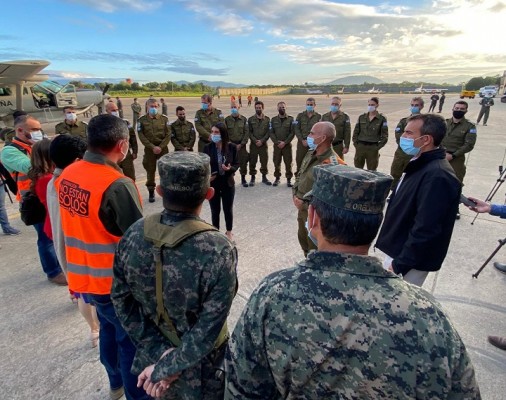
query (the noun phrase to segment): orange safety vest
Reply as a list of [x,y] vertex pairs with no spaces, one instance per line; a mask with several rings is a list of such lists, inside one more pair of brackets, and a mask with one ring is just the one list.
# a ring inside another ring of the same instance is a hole
[[113,277],[113,263],[115,250],[120,238],[108,232],[99,218],[99,211],[104,193],[111,184],[125,175],[110,166],[81,160],[70,165],[66,168],[55,182],[60,207],[62,227],[64,236],[67,262],[67,277],[69,289],[78,293],[103,294],[110,294]]
[[[18,190],[16,195],[16,199],[20,202],[24,193],[30,192],[30,187],[31,181],[26,174],[16,171],[11,174],[13,178],[17,183]],[[31,146],[15,138],[14,138],[10,144],[22,151],[20,147],[25,150],[28,157],[30,157],[31,153]]]

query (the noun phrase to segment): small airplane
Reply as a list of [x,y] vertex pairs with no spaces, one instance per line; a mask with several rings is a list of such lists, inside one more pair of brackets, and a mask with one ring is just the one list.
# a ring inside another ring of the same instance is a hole
[[413,93],[418,93],[423,94],[423,93],[427,94],[432,93],[440,93],[448,91],[448,89],[434,88],[423,88],[423,82],[420,87],[414,89]]
[[60,112],[53,114],[53,112],[62,110],[66,106],[72,106],[76,108],[78,114],[84,113],[94,106],[102,106],[108,86],[102,91],[86,89],[78,89],[72,84],[61,85],[48,79],[48,75],[38,73],[51,64],[46,60],[20,60],[14,61],[0,62],[0,125],[7,126],[13,126],[13,119],[12,115],[15,110],[23,110],[43,122],[49,122],[63,119]]
[[344,90],[345,90],[344,85],[341,90],[337,90],[337,92],[335,93],[340,94],[344,94],[345,93]]
[[385,92],[379,89],[376,89],[373,85],[373,88],[366,91],[359,91],[359,93],[378,94],[380,94],[385,93]]

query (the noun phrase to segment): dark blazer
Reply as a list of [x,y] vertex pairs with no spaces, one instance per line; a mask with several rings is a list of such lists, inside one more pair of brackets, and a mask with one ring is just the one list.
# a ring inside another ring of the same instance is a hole
[[221,176],[219,175],[219,171],[217,151],[217,147],[215,143],[211,142],[205,146],[203,152],[209,155],[210,158],[211,172],[212,173],[216,172],[218,174],[212,184],[216,182],[221,179],[226,179],[229,186],[232,187],[235,185],[234,176],[235,173],[239,167],[239,163],[236,144],[230,143],[228,144],[228,148],[224,155],[226,160],[226,165],[230,164],[231,168],[230,170],[225,172],[225,175]]

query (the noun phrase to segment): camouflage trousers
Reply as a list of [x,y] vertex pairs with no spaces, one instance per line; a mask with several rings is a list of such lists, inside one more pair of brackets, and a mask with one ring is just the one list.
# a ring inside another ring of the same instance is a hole
[[247,174],[247,170],[249,159],[249,154],[246,147],[246,144],[243,144],[242,146],[240,142],[237,142],[239,143],[233,142],[237,145],[241,145],[239,152],[238,150],[238,154],[240,169],[240,175],[245,175]]
[[302,250],[303,250],[305,257],[310,250],[316,250],[317,248],[316,246],[308,236],[308,232],[305,225],[308,217],[308,213],[307,206],[303,206],[302,210],[298,210],[297,220],[298,224],[298,240]]
[[131,151],[129,150],[125,159],[118,164],[118,165],[122,170],[124,175],[130,178],[134,181],[136,180],[135,174],[134,161]]
[[412,157],[403,152],[401,148],[397,148],[391,166],[390,174],[394,179],[391,186],[392,191],[396,187],[405,169]]
[[273,158],[274,167],[275,169],[274,174],[275,178],[281,178],[281,163],[283,159],[285,166],[285,175],[287,179],[291,179],[293,177],[292,168],[292,163],[293,155],[291,142],[282,149],[278,148],[277,145],[274,145]]
[[268,166],[267,168],[268,160],[268,148],[266,143],[258,147],[253,141],[250,146],[249,165],[250,175],[254,176],[257,173],[256,166],[259,157],[260,160],[260,171],[262,175],[268,174]]
[[463,180],[465,176],[466,172],[465,159],[465,155],[464,155],[453,158],[450,162],[449,160],[449,162],[453,169],[457,177],[463,185]]
[[296,175],[300,169],[302,163],[304,158],[308,151],[309,150],[307,146],[304,146],[300,140],[297,141],[296,156]]
[[335,144],[333,144],[333,148],[334,152],[336,152],[340,158],[344,160],[344,156],[343,152],[344,146],[343,141],[342,141]]
[[164,155],[168,153],[168,147],[164,147],[160,153],[160,154],[155,155],[151,149],[145,148],[143,160],[143,167],[145,168],[147,177],[146,186],[149,190],[154,190],[156,185],[155,180],[156,164],[158,159]]
[[354,167],[363,169],[365,164],[367,163],[367,169],[372,171],[376,171],[379,163],[379,147],[377,143],[366,144],[359,142],[355,145],[356,151],[354,159]]

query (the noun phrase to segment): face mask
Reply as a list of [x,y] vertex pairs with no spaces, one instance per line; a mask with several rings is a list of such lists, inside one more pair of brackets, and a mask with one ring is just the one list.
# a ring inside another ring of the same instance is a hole
[[286,111],[283,109],[278,109],[279,116],[280,115],[282,116],[285,115]]
[[[402,151],[408,155],[415,156],[420,152],[421,148],[418,148],[414,146],[415,139],[401,137],[400,140],[399,144]],[[421,138],[416,138],[419,139]]]
[[110,114],[116,117],[119,117],[119,112],[117,111],[111,111],[111,112]]
[[262,110],[256,110],[256,114],[257,116],[261,116],[262,114]]
[[411,106],[410,109],[411,114],[419,114],[420,112],[420,107],[416,106]]
[[77,120],[77,115],[74,113],[66,113],[66,119],[69,121],[73,121]]
[[36,142],[41,140],[43,139],[43,135],[41,131],[39,130],[35,131],[30,132],[31,138],[31,140]]
[[118,162],[120,162],[124,161],[128,153],[129,149],[129,144],[128,142],[124,142],[127,144],[127,148],[125,152],[124,153],[122,149],[120,149],[120,151],[123,156],[123,158]]
[[376,106],[368,106],[368,109],[367,107],[368,112],[372,112],[376,111]]
[[316,144],[315,142],[315,138],[311,137],[308,136],[306,139],[308,147],[311,150],[316,150],[316,149],[319,144]]
[[156,107],[150,107],[149,110],[149,114],[153,116],[157,115],[158,110],[157,109]]
[[180,116],[179,115],[178,120],[183,122],[185,119],[185,117],[184,116]]
[[463,118],[466,113],[466,111],[462,111],[458,110],[460,111],[453,111],[453,116],[455,119],[459,119]]
[[205,111],[208,110],[209,105],[206,103],[201,103],[201,109]]
[[231,108],[231,114],[234,116],[238,115],[239,113],[237,108]]
[[211,135],[211,138],[212,142],[217,143],[221,142],[221,135],[218,135],[215,134]]
[[305,227],[308,232],[308,236],[313,243],[318,247],[318,243],[316,238],[312,235],[312,229],[313,228],[309,229],[309,224],[307,220],[305,223]]
[[333,113],[337,113],[339,110],[339,106],[333,105],[330,106],[330,111]]
[[306,105],[306,111],[309,112],[313,112],[314,110],[314,106]]

